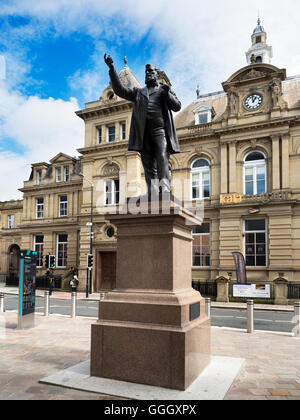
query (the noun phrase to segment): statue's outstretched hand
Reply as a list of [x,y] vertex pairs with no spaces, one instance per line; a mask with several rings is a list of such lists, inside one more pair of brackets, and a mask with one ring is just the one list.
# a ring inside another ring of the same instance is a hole
[[109,54],[108,57],[106,53],[104,56],[104,60],[107,65],[110,69],[113,68],[113,60],[111,56]]

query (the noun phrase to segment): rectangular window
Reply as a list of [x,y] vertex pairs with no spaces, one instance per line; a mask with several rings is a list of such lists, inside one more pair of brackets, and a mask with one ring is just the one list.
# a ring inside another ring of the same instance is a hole
[[43,259],[44,241],[44,237],[43,235],[39,235],[34,237],[34,250],[38,253],[37,262],[37,267],[43,267]]
[[10,229],[14,229],[15,225],[15,219],[14,215],[9,215],[8,218],[8,228]]
[[245,195],[253,195],[262,194],[266,193],[266,167],[265,163],[261,164],[249,165],[250,164],[245,165]]
[[265,267],[267,263],[266,242],[266,219],[252,219],[250,220],[245,220],[245,245],[246,265],[256,267]]
[[66,217],[68,214],[68,199],[67,195],[64,195],[59,197],[59,217]]
[[106,180],[105,183],[105,205],[114,205],[119,203],[120,188],[119,187],[119,180]]
[[65,166],[64,169],[64,181],[67,182],[69,181],[70,177],[70,173],[69,166]]
[[204,170],[194,173],[192,173],[192,199],[195,200],[199,200],[207,198],[210,198],[210,171],[208,170]]
[[126,138],[126,123],[122,123],[120,127],[120,138],[121,140],[125,140]]
[[42,184],[42,170],[38,170],[37,173],[37,184],[40,185]]
[[204,223],[199,227],[193,229],[193,267],[206,267],[210,266],[210,223]]
[[58,236],[57,234],[57,267],[66,267],[67,265],[68,242],[68,235],[63,234],[59,234]]
[[198,114],[198,123],[200,124],[204,124],[208,123],[208,113],[204,113],[202,114]]
[[108,142],[112,142],[115,141],[115,126],[112,126],[108,127]]
[[42,198],[37,198],[36,201],[36,218],[39,219],[43,218],[44,216],[44,199]]
[[61,182],[62,180],[62,174],[61,167],[58,167],[56,170],[56,180],[57,182]]
[[97,140],[98,144],[101,144],[102,142],[102,127],[98,127],[97,130]]

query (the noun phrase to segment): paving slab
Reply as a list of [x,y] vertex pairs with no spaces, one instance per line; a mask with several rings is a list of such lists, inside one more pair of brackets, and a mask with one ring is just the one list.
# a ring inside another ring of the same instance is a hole
[[[43,378],[48,377],[87,361],[90,357],[90,348],[91,326],[97,319],[79,317],[75,319],[62,316],[52,315],[47,318],[36,314],[36,326],[31,329],[21,331],[16,329],[17,325],[17,312],[7,312],[0,315],[0,399],[53,400],[57,399],[72,400],[118,400],[134,397],[116,397],[115,389],[107,389],[102,393],[97,393],[38,383]],[[244,331],[224,328],[212,328],[212,355],[221,361],[222,368],[227,369],[224,360],[235,359],[245,359],[244,363],[224,396],[225,400],[280,399],[285,400],[300,399],[299,391],[300,383],[300,339],[290,335],[266,333],[257,331],[253,334],[248,334]]]
[[114,380],[90,376],[90,360],[40,380],[40,383],[55,385],[91,392],[114,395],[130,399],[141,400],[206,400],[223,400],[225,396],[242,366],[245,360],[240,358],[218,357],[213,356],[210,364],[193,384],[186,391],[181,391]]

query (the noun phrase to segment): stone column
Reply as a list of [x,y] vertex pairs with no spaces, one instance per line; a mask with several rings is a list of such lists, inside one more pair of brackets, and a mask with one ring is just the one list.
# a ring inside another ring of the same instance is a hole
[[280,277],[275,280],[274,279],[275,299],[275,304],[280,305],[287,305],[288,303],[288,281],[285,279],[281,277]]
[[229,145],[229,193],[234,193],[237,191],[236,187],[237,181],[236,183],[237,178],[236,163],[236,143],[232,141]]
[[286,189],[290,188],[290,184],[289,161],[289,135],[283,135],[282,138],[282,189]]
[[272,139],[272,172],[273,186],[273,190],[279,190],[280,188],[280,157],[279,140],[279,136],[273,136]]
[[222,276],[216,279],[217,285],[217,302],[229,302],[229,279]]
[[227,144],[222,144],[221,147],[221,194],[227,194],[228,192],[228,171],[227,152]]

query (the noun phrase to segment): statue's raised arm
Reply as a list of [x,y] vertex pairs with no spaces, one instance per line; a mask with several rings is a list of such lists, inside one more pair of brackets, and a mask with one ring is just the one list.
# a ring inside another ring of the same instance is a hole
[[104,60],[108,67],[111,69],[113,68],[113,60],[111,56],[106,54],[104,56]]
[[112,57],[109,55],[105,54],[104,56],[104,60],[106,64],[109,68],[109,73],[111,81],[112,87],[116,95],[122,98],[130,101],[135,102],[137,90],[136,88],[132,89],[129,88],[124,86],[121,81],[114,67]]

